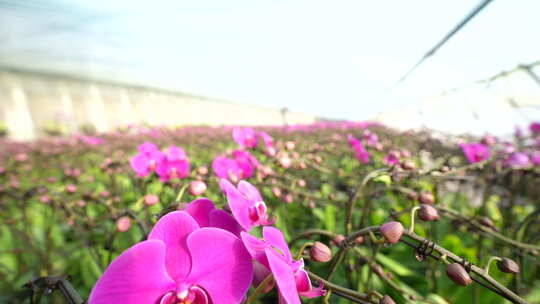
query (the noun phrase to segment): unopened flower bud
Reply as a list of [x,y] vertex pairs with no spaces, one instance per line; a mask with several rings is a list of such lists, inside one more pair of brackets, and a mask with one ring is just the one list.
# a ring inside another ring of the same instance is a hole
[[448,276],[451,280],[457,284],[464,286],[465,286],[469,285],[472,281],[471,277],[470,276],[461,264],[457,263],[453,263],[448,266],[447,267],[446,272]]
[[339,245],[345,240],[345,236],[340,234],[336,235],[333,239],[333,244],[337,246],[341,246]]
[[360,236],[358,237],[354,240],[356,244],[361,245],[359,244],[363,244],[365,239],[364,238],[363,236]]
[[415,163],[411,160],[406,160],[401,164],[403,165],[401,165],[404,170],[412,170],[416,169],[416,167]]
[[497,262],[497,265],[500,271],[501,270],[503,272],[515,274],[520,272],[520,268],[518,264],[514,261],[508,258],[503,258],[502,260]]
[[146,194],[144,197],[144,203],[149,206],[154,205],[159,202],[159,197],[157,195],[153,194]]
[[71,193],[75,193],[77,191],[77,187],[73,184],[68,184],[65,189],[67,191],[65,192]]
[[488,217],[481,217],[479,221],[481,225],[485,226],[489,228],[494,228],[494,224],[492,220]]
[[435,221],[439,219],[439,215],[437,209],[432,206],[428,204],[421,204],[420,209],[418,213],[419,218],[424,221]]
[[198,174],[202,175],[206,175],[208,172],[208,168],[205,166],[201,166],[203,167],[199,167],[197,171],[198,173]]
[[384,295],[383,298],[380,299],[379,304],[395,304],[395,302],[390,296],[386,295]]
[[272,187],[272,193],[275,195],[273,196],[280,197],[282,193],[280,188],[276,187]]
[[116,220],[116,227],[118,232],[124,232],[129,230],[131,226],[131,219],[127,216],[122,216]]
[[207,188],[206,184],[202,181],[192,181],[191,183],[190,181],[189,190],[190,194],[194,196],[200,195],[206,191],[207,189]]
[[293,198],[292,194],[288,193],[290,194],[286,194],[284,198],[284,200],[285,202],[290,204],[291,203],[293,202]]
[[404,231],[404,227],[401,223],[394,221],[392,221],[381,225],[380,230],[381,235],[385,238],[387,242],[392,244],[397,243],[400,239]]
[[287,141],[285,144],[286,149],[291,150],[293,150],[295,147],[295,143],[292,141]]
[[279,159],[279,161],[280,163],[283,168],[289,168],[291,166],[292,162],[292,161],[288,156],[284,156]]
[[433,194],[430,192],[425,191],[421,193],[419,199],[421,203],[426,204],[434,204],[435,200]]
[[42,195],[39,200],[41,201],[39,202],[46,204],[50,202],[50,197],[46,194],[44,195]]
[[306,185],[306,181],[303,179],[301,179],[297,181],[298,185],[298,186],[303,187],[307,186]]
[[330,261],[332,258],[332,252],[330,248],[326,245],[320,242],[316,241],[310,250],[310,256],[313,261],[324,263]]

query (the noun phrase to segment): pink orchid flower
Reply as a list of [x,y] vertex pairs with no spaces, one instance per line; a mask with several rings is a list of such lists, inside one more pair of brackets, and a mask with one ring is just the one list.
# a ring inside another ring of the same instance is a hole
[[538,122],[534,122],[529,125],[529,130],[532,132],[530,133],[536,134],[540,133],[540,123]]
[[399,151],[395,150],[392,150],[384,157],[383,162],[384,163],[387,165],[391,166],[399,163],[401,154]]
[[197,222],[187,212],[176,211],[166,215],[157,222],[147,240],[133,246],[124,252],[110,264],[94,287],[90,295],[89,304],[114,303],[146,304],[150,303],[169,304],[222,304],[239,303],[243,300],[252,280],[253,268],[250,255],[239,239],[228,231],[216,228],[200,228]]
[[251,128],[234,128],[233,131],[233,139],[243,148],[256,148],[257,146],[257,141],[256,132]]
[[264,240],[260,240],[253,236],[245,232],[241,233],[244,244],[256,262],[267,268],[272,273],[279,290],[279,303],[286,304],[301,304],[300,296],[311,298],[322,296],[327,292],[321,286],[314,288],[304,267],[303,259],[295,261],[292,257],[290,250],[281,231],[273,227],[267,226],[263,228],[263,236]]
[[227,197],[228,203],[234,217],[244,230],[249,231],[255,226],[274,224],[275,220],[268,220],[267,208],[258,190],[252,185],[246,181],[242,180],[238,183],[238,189],[226,179],[220,179],[220,185],[221,189]]
[[218,156],[214,158],[212,164],[212,168],[214,172],[218,177],[227,179],[235,183],[242,179],[244,172],[236,160],[232,159],[222,156]]
[[357,159],[363,163],[368,163],[369,161],[369,154],[365,149],[361,142],[360,141],[349,134],[348,137],[348,141],[355,151],[355,155]]
[[249,178],[253,176],[254,170],[260,166],[260,164],[256,158],[251,154],[247,151],[243,150],[236,150],[232,152],[232,153],[238,165],[241,169],[243,173],[241,178]]
[[273,139],[268,133],[261,131],[259,134],[263,141],[265,148],[268,148],[273,147],[274,143],[273,144]]
[[189,159],[187,155],[183,149],[179,147],[174,146],[170,146],[167,151],[164,161],[160,162],[156,170],[156,171],[159,176],[161,181],[165,182],[171,179],[176,178],[184,178],[188,176],[190,172],[190,166]]
[[164,161],[165,155],[161,152],[160,152],[155,144],[148,142],[142,144],[138,147],[139,153],[130,159],[130,164],[133,169],[139,177],[144,177],[148,176],[151,172],[155,171],[158,166]]
[[505,161],[505,165],[514,168],[523,168],[531,166],[531,162],[529,156],[526,154],[522,152],[514,152],[507,157]]
[[188,204],[184,210],[187,212],[196,220],[200,227],[211,227],[220,228],[228,231],[240,238],[240,232],[244,230],[230,214],[223,210],[216,209],[214,203],[210,200],[206,198],[199,198]]
[[475,163],[488,159],[490,156],[490,152],[488,147],[480,143],[461,143],[460,146],[464,154],[470,163]]

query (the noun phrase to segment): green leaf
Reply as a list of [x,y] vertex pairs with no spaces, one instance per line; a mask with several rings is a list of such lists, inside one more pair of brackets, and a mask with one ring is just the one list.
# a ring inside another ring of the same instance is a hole
[[386,267],[390,269],[395,273],[400,276],[411,276],[415,274],[413,271],[403,265],[402,263],[398,262],[391,258],[382,254],[378,254],[375,259],[380,263]]
[[326,229],[332,231],[335,229],[335,222],[336,214],[335,216],[336,210],[335,206],[331,204],[327,204],[325,208],[325,221]]

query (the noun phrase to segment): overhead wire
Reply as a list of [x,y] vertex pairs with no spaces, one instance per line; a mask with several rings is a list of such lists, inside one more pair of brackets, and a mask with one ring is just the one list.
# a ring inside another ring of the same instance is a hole
[[449,32],[434,46],[426,52],[424,56],[411,68],[394,84],[393,88],[401,83],[411,75],[413,71],[417,69],[425,60],[432,56],[458,32],[467,24],[479,13],[489,4],[494,0],[483,0],[480,4],[468,13],[461,22],[460,22]]

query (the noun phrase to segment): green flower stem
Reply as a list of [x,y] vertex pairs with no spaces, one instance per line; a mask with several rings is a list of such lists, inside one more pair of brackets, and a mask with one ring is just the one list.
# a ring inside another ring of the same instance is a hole
[[245,303],[246,304],[251,304],[255,303],[255,302],[267,285],[271,283],[273,279],[273,275],[270,274],[264,279],[254,291],[248,298]]
[[503,259],[501,258],[496,256],[492,256],[488,261],[484,269],[484,270],[487,276],[488,274],[489,276],[489,271],[491,263],[494,261],[500,261]]
[[417,206],[413,208],[412,207],[410,215],[411,217],[411,222],[409,230],[410,233],[414,233],[415,217],[416,211],[420,209],[420,208],[421,207]]
[[300,260],[302,257],[303,251],[307,248],[312,246],[315,244],[312,242],[307,242],[302,245],[302,246],[299,250],[295,258],[296,260]]

